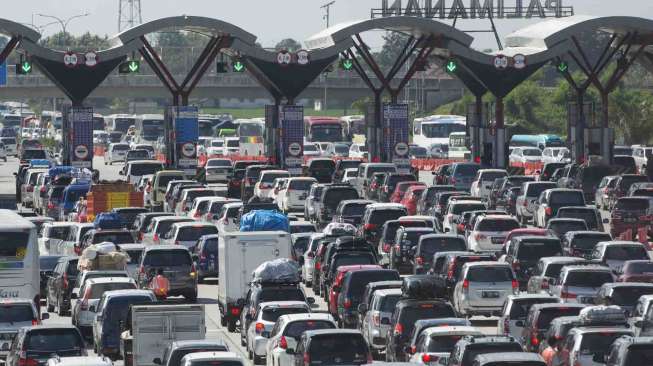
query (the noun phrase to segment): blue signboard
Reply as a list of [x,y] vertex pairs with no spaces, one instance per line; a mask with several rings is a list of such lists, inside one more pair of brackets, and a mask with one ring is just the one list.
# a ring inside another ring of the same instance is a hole
[[284,105],[279,107],[279,118],[281,126],[281,132],[282,136],[281,141],[281,148],[283,160],[283,167],[293,175],[298,175],[302,174],[303,153],[304,129],[304,113],[303,106],[289,105]]
[[6,63],[2,63],[1,65],[0,63],[0,86],[4,86],[7,85],[7,65]]
[[173,107],[173,114],[175,145],[175,155],[176,167],[182,170],[188,174],[195,174],[198,165],[197,146],[199,135],[198,108],[193,106],[182,106],[178,107]]
[[384,144],[385,150],[394,164],[396,164],[399,171],[407,173],[410,169],[409,147],[408,143],[409,139],[408,104],[392,104],[386,103],[383,108],[384,126],[385,131],[384,138]]
[[70,165],[74,167],[92,169],[93,153],[93,107],[71,107],[68,111],[68,121],[72,127],[71,136],[72,144],[70,144]]

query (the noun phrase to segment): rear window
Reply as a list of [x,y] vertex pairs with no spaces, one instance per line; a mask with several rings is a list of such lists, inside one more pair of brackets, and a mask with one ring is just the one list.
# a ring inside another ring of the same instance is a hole
[[422,239],[420,246],[420,255],[428,258],[432,258],[434,254],[438,252],[451,251],[464,251],[467,249],[466,244],[464,239],[460,238],[455,238],[448,237],[444,238],[432,238]]
[[604,235],[578,235],[574,236],[574,238],[571,242],[571,247],[577,249],[588,251],[594,249],[594,248],[598,242],[607,241],[612,240],[609,234]]
[[101,284],[96,284],[92,286],[88,298],[93,299],[99,299],[105,291],[119,290],[134,289],[136,288],[135,284],[131,283],[103,283]]
[[631,345],[628,349],[625,359],[624,366],[638,366],[648,364],[653,364],[653,347],[649,344],[645,344],[641,345]]
[[557,302],[555,298],[551,298],[549,299],[521,299],[513,302],[511,306],[509,315],[510,319],[515,320],[524,320],[527,316],[530,309],[534,304],[551,303],[555,303]]
[[589,228],[597,228],[598,226],[597,214],[594,210],[590,209],[563,209],[565,210],[560,210],[557,216],[561,218],[576,218],[584,220]]
[[474,282],[509,282],[513,280],[512,271],[508,268],[504,267],[492,266],[476,266],[469,269],[466,277],[469,281]]
[[306,191],[310,190],[311,185],[315,183],[314,181],[310,180],[291,180],[288,189],[291,190],[299,190]]
[[261,182],[270,183],[274,182],[275,179],[280,178],[288,178],[290,174],[286,173],[265,173],[261,178]]
[[538,330],[544,330],[548,329],[552,320],[559,317],[570,316],[577,316],[580,312],[581,308],[575,307],[559,307],[555,308],[549,308],[540,310],[536,325]]
[[378,209],[380,210],[375,210],[370,214],[369,223],[379,225],[391,220],[395,220],[402,216],[406,216],[406,211],[397,209]]
[[184,227],[179,229],[176,239],[180,241],[196,241],[202,236],[207,235],[218,234],[218,229],[214,226],[200,226],[196,227],[194,226],[192,227]]
[[454,175],[457,176],[475,176],[480,167],[477,165],[472,165],[460,164],[455,167],[455,171]]
[[582,192],[553,192],[550,197],[550,203],[553,205],[562,206],[585,205],[584,198]]
[[47,156],[44,150],[26,150],[22,153],[21,157],[23,160],[40,159],[47,159]]
[[606,249],[605,256],[604,256],[606,260],[627,260],[646,259],[650,259],[646,250],[643,246],[611,246]]
[[382,300],[380,301],[380,305],[377,310],[381,312],[388,313],[393,313],[397,303],[401,298],[402,297],[399,295],[386,295],[388,296],[384,296]]
[[531,242],[521,243],[518,252],[517,258],[522,260],[535,261],[543,257],[550,257],[560,255],[562,252],[561,244],[559,242],[549,241],[542,242]]
[[211,190],[202,190],[198,191],[190,191],[186,193],[186,201],[188,202],[192,202],[195,198],[204,197],[212,197],[216,196],[216,192]]
[[649,207],[649,199],[634,199],[619,199],[616,204],[616,209],[623,210],[629,210],[638,211],[647,210]]
[[188,251],[182,250],[158,250],[154,251],[151,251],[147,253],[144,259],[144,265],[149,266],[169,267],[182,266],[191,266],[191,258]]
[[478,223],[476,230],[480,231],[495,232],[506,232],[511,231],[520,227],[519,223],[515,220],[506,220],[502,219],[498,220],[492,219],[486,219]]
[[482,181],[487,182],[494,182],[495,179],[499,179],[505,177],[507,173],[503,172],[486,172],[482,174],[481,179]]
[[56,256],[49,257],[45,257],[41,256],[39,259],[40,265],[40,270],[43,271],[52,271],[56,266],[58,262],[60,257]]
[[453,349],[455,345],[463,336],[457,335],[446,335],[444,336],[432,336],[428,343],[426,352],[441,353],[450,353]]
[[328,169],[335,169],[335,162],[331,160],[318,160],[311,162],[310,167],[312,169],[323,169],[321,170]]
[[203,248],[203,252],[206,253],[217,253],[218,251],[218,239],[216,238],[214,239],[209,239],[204,242]]
[[324,195],[323,200],[324,205],[329,207],[335,209],[338,204],[343,200],[359,199],[356,189],[352,188],[331,188],[326,191]]
[[128,151],[130,149],[128,145],[114,145],[113,147],[113,151]]
[[37,351],[50,351],[57,354],[66,353],[66,351],[76,351],[81,355],[84,344],[77,330],[73,329],[41,329],[30,331],[24,342],[23,347],[31,352]]
[[392,281],[401,279],[396,271],[386,270],[384,271],[361,271],[363,272],[349,274],[350,278],[347,293],[347,297],[357,303],[359,302],[368,283],[383,281]]
[[302,314],[310,312],[307,308],[293,307],[275,307],[273,308],[266,308],[263,310],[262,319],[266,321],[272,322],[276,322],[279,317],[283,315],[298,314]]
[[572,271],[567,274],[564,284],[567,286],[590,287],[596,288],[600,287],[605,283],[611,283],[615,281],[611,273],[602,271]]
[[333,263],[334,263],[333,268],[336,269],[341,266],[356,265],[375,264],[375,262],[371,256],[372,255],[345,255],[335,259]]
[[319,330],[324,329],[335,329],[333,323],[327,321],[317,320],[304,320],[292,322],[285,327],[283,335],[298,340],[305,331]]
[[277,301],[306,301],[305,295],[303,293],[300,288],[292,287],[281,288],[279,287],[274,287],[272,288],[265,288],[260,292],[259,297],[259,303]]
[[528,187],[526,194],[527,197],[539,197],[540,194],[544,191],[548,189],[550,189],[557,188],[557,184],[553,183],[535,183],[533,184],[529,184]]
[[550,222],[549,228],[558,234],[561,235],[570,231],[585,231],[589,228],[586,223],[581,221],[557,221],[553,222]]
[[464,203],[466,204],[456,204],[451,207],[451,209],[450,213],[454,214],[455,215],[459,215],[464,212],[482,210],[484,210],[488,208],[484,205],[486,204],[478,203],[468,203],[470,204]]
[[36,315],[33,310],[31,304],[0,304],[0,323],[7,323],[30,322],[33,320],[37,319]]
[[372,166],[367,169],[367,176],[366,178],[368,179],[373,176],[374,173],[386,172],[393,173],[397,170],[394,166]]
[[159,235],[161,235],[168,232],[173,224],[179,222],[186,222],[193,221],[189,219],[187,220],[163,220],[159,221],[157,226],[156,233]]
[[127,250],[125,251],[129,257],[129,261],[128,264],[136,264],[140,263],[143,251],[144,250],[141,249],[137,250]]
[[47,236],[52,239],[57,239],[64,240],[68,237],[70,230],[70,226],[59,226],[57,227],[50,227],[48,230],[48,234]]
[[[498,342],[496,343],[485,342],[477,344],[471,344],[466,347],[461,364],[464,365],[470,365],[476,356],[480,354],[494,353],[513,352],[521,352],[523,351],[519,343],[513,342]],[[519,364],[522,365],[521,361]]]
[[352,203],[353,204],[348,204],[343,208],[342,215],[345,216],[361,216],[363,215],[368,204]]
[[244,366],[242,365],[244,364],[239,361],[193,361],[192,364],[194,366]]
[[589,353],[595,357],[598,355],[603,355],[607,353],[610,349],[613,342],[618,338],[624,335],[632,335],[632,332],[627,332],[605,331],[606,332],[595,333],[591,333],[582,335],[582,340],[580,346],[580,352],[589,351]]
[[167,187],[168,183],[173,180],[180,180],[184,178],[183,176],[179,175],[159,175],[157,182],[158,186],[161,187]]
[[361,335],[354,335],[335,333],[334,334],[320,335],[312,338],[309,350],[311,364],[340,365],[349,365],[354,364],[361,365],[367,363],[367,358],[369,350],[367,344]]
[[647,262],[639,262],[629,263],[626,267],[626,272],[630,274],[645,273],[653,273],[653,262],[649,261]]
[[93,244],[96,244],[104,242],[110,242],[116,244],[123,244],[134,243],[134,239],[129,232],[119,233],[107,233],[97,232],[93,237]]
[[103,311],[106,318],[105,326],[112,324],[118,325],[121,320],[126,320],[128,314],[129,306],[132,304],[144,304],[153,302],[150,297],[142,296],[121,296],[119,297],[110,298],[107,302]]
[[618,287],[613,290],[612,297],[612,301],[615,305],[624,306],[635,306],[638,300],[642,295],[646,295],[653,294],[653,288],[649,287]]

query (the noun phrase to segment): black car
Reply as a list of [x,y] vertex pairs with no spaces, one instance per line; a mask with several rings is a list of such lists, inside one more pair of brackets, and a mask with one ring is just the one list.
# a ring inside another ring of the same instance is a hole
[[545,228],[549,231],[549,233],[559,238],[563,238],[567,232],[574,231],[587,231],[589,230],[585,221],[581,219],[565,218],[555,218],[549,220]]
[[45,300],[47,296],[47,286],[49,277],[52,276],[54,270],[62,256],[54,256],[50,255],[46,256],[39,256],[40,270],[40,299]]
[[139,213],[135,218],[133,222],[132,229],[134,234],[140,242],[141,241],[145,232],[153,218],[157,217],[168,216],[173,216],[173,213],[153,212],[148,212],[146,213]]
[[333,217],[333,222],[348,223],[355,226],[360,225],[366,206],[375,202],[370,200],[354,199],[356,200],[341,200],[336,209],[335,213]]
[[400,276],[398,272],[394,270],[380,269],[371,269],[365,270],[347,272],[344,277],[337,301],[338,316],[338,320],[342,328],[357,328],[359,319],[358,306],[361,302],[367,285],[379,281],[396,281],[400,280]]
[[65,357],[86,356],[87,354],[84,341],[78,329],[72,326],[34,326],[21,328],[15,337],[10,351],[7,357],[5,365],[10,366],[43,366],[47,364],[48,360],[54,356]]
[[294,356],[294,361],[292,366],[305,366],[307,363],[313,365],[362,365],[374,362],[368,345],[363,336],[359,331],[342,329],[325,329],[323,330],[314,330],[304,332],[298,342],[295,350],[293,350]]
[[521,344],[511,337],[501,336],[475,337],[471,336],[467,336],[457,342],[451,352],[451,357],[448,362],[448,366],[472,366],[477,355],[491,353],[518,352],[522,352]]
[[57,308],[57,313],[61,316],[66,315],[71,309],[71,297],[72,289],[76,287],[76,279],[79,271],[77,266],[78,262],[78,257],[62,257],[59,260],[47,282],[47,289],[46,304],[48,312],[52,312]]
[[421,236],[424,235],[434,234],[436,232],[431,228],[425,227],[411,228],[399,227],[395,236],[395,243],[390,252],[390,267],[399,271],[400,273],[405,272],[412,272],[413,263],[413,259],[415,252],[415,248],[418,244]]
[[556,237],[530,236],[520,236],[512,239],[509,252],[507,253],[505,261],[511,265],[519,282],[520,290],[525,290],[529,279],[540,258],[558,256],[562,255],[562,249],[560,240]]
[[607,241],[611,241],[612,237],[607,233],[592,231],[568,231],[562,238],[563,255],[579,257],[588,259],[590,258],[595,246],[600,242]]
[[427,234],[421,236],[415,249],[413,257],[413,274],[426,274],[430,268],[434,255],[439,252],[460,251],[467,251],[467,244],[465,238],[462,236],[442,234]]
[[325,225],[332,221],[340,202],[344,200],[357,200],[359,197],[357,190],[352,186],[348,184],[327,184],[322,191],[320,211],[317,214],[319,224]]
[[410,174],[391,173],[386,175],[383,182],[381,183],[379,192],[378,193],[378,198],[380,202],[388,202],[390,197],[394,192],[397,185],[402,182],[417,181],[416,177],[414,175]]
[[435,201],[436,195],[438,192],[447,191],[456,191],[455,187],[451,185],[436,185],[428,187],[423,191],[421,196],[417,203],[417,208],[416,210],[418,215],[427,215],[429,207],[433,206]]
[[307,176],[312,177],[316,179],[318,183],[332,183],[333,175],[336,168],[336,164],[333,159],[327,158],[314,158],[309,161],[307,166],[305,170]]

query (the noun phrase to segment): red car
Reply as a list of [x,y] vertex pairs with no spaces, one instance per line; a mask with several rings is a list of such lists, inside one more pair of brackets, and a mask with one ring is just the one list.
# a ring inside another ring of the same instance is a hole
[[507,252],[507,246],[513,238],[524,236],[546,236],[550,235],[547,229],[537,228],[521,228],[519,229],[515,229],[509,232],[505,239],[503,245],[503,249],[504,253]]
[[338,315],[337,302],[340,291],[343,284],[342,282],[344,278],[346,273],[354,271],[364,270],[369,269],[382,269],[382,267],[378,265],[350,265],[346,266],[341,266],[337,268],[333,282],[329,291],[329,296],[328,307],[329,313],[337,319]]
[[410,187],[409,187],[400,203],[405,206],[409,215],[416,215],[417,209],[417,204],[422,194],[426,188],[425,186],[415,185]]
[[616,282],[644,282],[649,283],[653,282],[653,261],[643,260],[631,260],[629,261],[625,261],[622,270],[622,274],[618,276]]
[[413,181],[404,182],[398,183],[389,200],[390,203],[401,203],[402,200],[407,190],[411,187],[416,186],[421,186],[424,190],[427,185],[421,182]]
[[651,216],[648,215],[649,203],[648,198],[642,197],[621,197],[623,198],[618,198],[611,212],[610,227],[610,233],[613,238],[618,238],[621,234],[630,229],[633,236],[637,235],[638,229],[651,225],[653,221]]

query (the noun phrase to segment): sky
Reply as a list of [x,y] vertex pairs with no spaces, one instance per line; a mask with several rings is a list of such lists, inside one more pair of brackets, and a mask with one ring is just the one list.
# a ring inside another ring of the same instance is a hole
[[[327,22],[323,19],[325,11],[319,7],[331,0],[239,0],[235,1],[217,0],[141,0],[143,20],[148,21],[168,16],[191,15],[212,17],[232,23],[257,36],[260,43],[265,47],[272,47],[279,41],[285,38],[293,38],[301,42],[325,28]],[[11,5],[3,7],[0,17],[23,23],[42,26],[54,20],[37,14],[53,15],[64,19],[75,15],[89,13],[88,16],[71,20],[67,30],[74,34],[81,34],[87,31],[98,34],[112,36],[118,32],[118,8],[119,0],[33,0],[21,2],[2,1]],[[639,16],[653,19],[653,7],[650,0],[562,0],[564,6],[574,6],[576,14],[582,14],[602,16],[615,15]],[[381,0],[337,0],[331,8],[330,24],[370,18],[370,8],[381,8]],[[496,21],[499,34],[502,39],[512,31],[542,20],[512,20],[505,19]],[[488,48],[497,48],[492,35],[475,33],[474,47],[479,49]],[[488,21],[467,21],[459,22],[458,29],[489,29]],[[366,37],[372,48],[376,49],[382,44],[380,31]],[[44,36],[61,31],[60,24],[52,24],[44,28]],[[515,0],[505,0],[506,6],[514,6]],[[446,5],[450,7],[454,0],[445,0]],[[472,0],[463,0],[467,7]],[[526,4],[531,0],[522,0]]]

